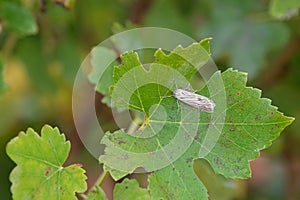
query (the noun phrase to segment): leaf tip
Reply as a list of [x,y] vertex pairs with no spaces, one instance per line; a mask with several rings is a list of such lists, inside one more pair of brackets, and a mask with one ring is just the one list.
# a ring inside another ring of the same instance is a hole
[[293,117],[289,117],[285,116],[287,120],[287,126],[292,124],[295,120],[295,118]]

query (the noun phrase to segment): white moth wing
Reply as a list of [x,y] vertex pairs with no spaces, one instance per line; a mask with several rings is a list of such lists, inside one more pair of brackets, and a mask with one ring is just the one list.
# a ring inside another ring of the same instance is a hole
[[184,103],[200,110],[206,112],[212,113],[214,110],[215,104],[213,101],[206,97],[198,94],[181,89],[177,89],[173,91],[173,93],[174,97],[178,99],[180,101]]

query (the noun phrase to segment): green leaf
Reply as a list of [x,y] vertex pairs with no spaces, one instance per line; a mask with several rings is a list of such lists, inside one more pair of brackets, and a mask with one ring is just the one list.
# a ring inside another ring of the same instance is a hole
[[117,180],[115,181],[119,180],[127,175],[128,175],[128,173],[123,171],[116,170],[105,165],[103,167],[104,171],[108,171],[110,172],[110,176],[115,180]]
[[35,20],[33,16],[28,8],[21,5],[16,2],[2,1],[0,3],[0,18],[4,20],[5,21],[8,28],[22,36],[36,34],[38,30]]
[[11,190],[13,194],[13,199],[76,199],[75,192],[83,193],[87,188],[85,172],[82,168],[80,164],[75,164],[65,167],[63,165],[67,158],[70,150],[70,142],[65,140],[65,135],[60,133],[58,129],[47,125],[42,128],[40,137],[33,129],[28,129],[26,133],[22,132],[8,143],[6,150],[8,155],[17,165],[10,174],[10,179],[12,183]]
[[[230,69],[225,72],[222,75],[226,92],[227,100],[226,118],[223,129],[217,142],[212,150],[204,157],[210,164],[217,174],[221,174],[228,178],[247,178],[251,175],[249,161],[259,157],[259,151],[271,145],[271,142],[278,137],[281,131],[293,121],[293,118],[286,117],[277,111],[276,107],[270,105],[270,100],[260,98],[260,91],[256,89],[245,87],[246,81],[246,75]],[[167,197],[181,194],[183,199],[188,199],[195,195],[195,185],[198,185],[197,197],[201,195],[201,199],[207,199],[203,195],[205,192],[203,185],[199,184],[194,175],[192,177],[192,165],[191,160],[195,158],[193,155],[201,149],[201,146],[206,133],[201,133],[181,158],[168,167],[153,173],[150,177],[150,191],[154,191],[155,197]],[[167,192],[159,190],[157,185],[167,185],[170,181],[165,179],[172,176],[177,182],[177,188],[170,187],[166,190]],[[213,82],[217,73],[209,80]],[[177,189],[183,187],[188,188],[181,191]],[[206,93],[205,88],[200,91]],[[211,124],[207,121],[207,125]],[[186,197],[188,195],[191,197]]]
[[300,1],[298,0],[284,0],[286,1],[278,0],[272,0],[270,4],[270,14],[274,17],[280,19],[288,19],[292,17],[297,15],[299,11],[300,5]]
[[[140,111],[149,112],[149,109],[152,105],[161,101],[161,94],[168,94],[170,91],[160,86],[156,86],[159,77],[160,84],[172,85],[177,77],[173,76],[181,74],[184,78],[189,79],[205,64],[206,64],[210,56],[208,45],[210,39],[205,39],[186,48],[180,47],[175,48],[173,52],[167,55],[161,50],[157,50],[155,54],[156,60],[148,72],[142,66],[138,58],[138,54],[133,52],[126,53],[120,57],[123,63],[123,64],[114,68],[113,79],[114,84],[111,88],[111,96],[116,106],[127,108],[131,108]],[[123,87],[132,88],[138,84],[142,84],[146,82],[150,82],[156,85],[143,85],[142,89],[138,88],[134,92],[133,97],[130,101],[128,107],[128,102],[124,102],[124,98],[128,96],[128,91]],[[176,70],[178,74],[174,74],[171,78],[169,69],[161,66],[169,66],[175,72]],[[125,83],[117,84],[121,78],[126,79]],[[184,87],[188,86],[186,81],[177,84],[180,84]],[[149,92],[155,92],[156,94],[150,94]],[[184,59],[188,57],[188,62]],[[133,73],[126,73],[130,71]]]
[[[300,105],[298,101],[300,98],[299,88],[300,84],[300,79],[297,77],[300,77],[300,51],[295,56],[292,62],[291,62],[289,70],[282,81],[278,81],[271,87],[266,91],[266,95],[271,98],[274,98],[274,102],[282,108],[287,113],[294,116],[296,119],[300,118]],[[293,141],[300,145],[300,134],[298,134],[298,130],[300,130],[300,123],[294,123],[287,129],[288,135],[284,139],[292,137],[293,138],[297,138],[297,140],[292,139]]]
[[125,179],[121,182],[123,183],[118,183],[115,185],[114,194],[114,199],[117,200],[151,200],[150,195],[148,191],[146,189],[140,188],[138,182],[134,179]]
[[[205,187],[193,171],[193,160],[200,158],[207,160],[215,172],[229,178],[250,178],[250,170],[249,161],[259,157],[259,151],[271,145],[285,127],[292,123],[294,119],[290,117],[286,117],[270,104],[270,100],[261,97],[261,91],[250,87],[246,87],[246,74],[230,69],[222,73],[216,71],[204,87],[196,93],[206,96],[214,101],[217,105],[213,114],[203,112],[177,101],[172,95],[172,90],[176,88],[184,88],[197,70],[207,62],[209,55],[207,42],[203,42],[205,49],[199,50],[201,44],[193,44],[186,48],[178,47],[171,54],[167,55],[160,50],[155,53],[156,61],[151,66],[149,70],[145,70],[139,61],[136,53],[127,53],[121,57],[123,65],[114,68],[114,84],[111,88],[111,97],[116,106],[129,108],[144,113],[145,119],[139,130],[134,134],[126,134],[124,130],[119,130],[112,133],[106,133],[101,142],[106,145],[105,154],[100,157],[100,162],[109,168],[131,173],[138,168],[142,168],[146,171],[154,171],[149,178],[149,188],[152,198],[157,199],[163,198],[168,199],[207,199],[207,191]],[[210,87],[222,80],[223,88],[218,85],[214,88]],[[174,52],[181,52],[181,56],[186,54],[185,59]],[[220,120],[224,115],[224,121]]]
[[105,200],[107,199],[106,196],[105,192],[103,191],[101,187],[97,186],[95,187],[90,191],[89,192],[87,197],[86,200]]
[[[154,199],[199,199],[203,200],[208,198],[207,190],[203,184],[196,175],[193,170],[193,160],[187,153],[195,153],[190,150],[186,153],[178,160],[177,160],[169,166],[157,171],[153,173],[149,177],[149,188],[151,196]],[[194,151],[197,149],[193,149]],[[163,190],[160,188],[164,188]]]
[[[144,70],[140,63],[136,53],[128,53],[121,56],[123,63],[120,67],[115,67],[114,70],[113,80],[115,83],[128,71],[136,67],[138,75],[132,74],[135,77],[127,76],[128,81],[132,84],[134,79],[138,77],[140,78],[140,81],[146,81],[145,77],[156,77],[158,73],[162,77],[166,77],[166,79],[161,79],[160,81],[165,84],[173,84],[170,80],[170,73],[169,69],[161,70],[161,65],[168,63],[171,68],[182,72],[186,78],[191,78],[193,74],[197,69],[201,68],[208,60],[210,56],[209,49],[209,42],[210,38],[202,40],[198,43],[193,44],[187,48],[177,47],[172,54],[166,55],[162,50],[158,50],[155,55],[156,59],[157,65],[151,67],[151,76],[148,76],[148,72]],[[156,95],[143,95],[143,102],[147,102],[144,108],[138,108],[142,106],[139,104],[140,100],[136,98],[131,99],[132,103],[130,107],[139,111],[144,110],[149,110],[148,106],[160,101],[159,99],[154,99]],[[122,108],[127,108],[127,103],[122,104],[122,97],[128,96],[128,91],[121,86],[121,90],[117,86],[117,92],[111,97],[115,100],[114,102],[115,106],[118,106]],[[110,171],[112,177],[117,180],[125,176],[128,172],[121,172],[117,170],[114,170],[110,167],[104,165],[104,169],[105,168]],[[147,94],[149,89],[152,92],[157,90],[157,97],[161,94],[165,93],[169,91],[164,88],[150,85],[150,87],[146,87],[146,92]],[[111,93],[113,93],[116,85],[111,86]],[[188,56],[189,63],[181,56]],[[194,55],[198,55],[194,58],[190,57],[189,54]],[[187,86],[187,82],[177,84],[184,84],[183,87]],[[172,116],[177,114],[176,112],[171,114]],[[190,64],[192,62],[194,66]],[[138,95],[132,95],[136,97]],[[139,92],[138,90],[135,92]],[[122,68],[127,67],[124,69]]]
[[203,183],[209,192],[209,198],[214,200],[214,199],[218,200],[219,199],[226,200],[239,199],[243,199],[244,195],[243,187],[246,183],[241,180],[226,179],[221,175],[219,175],[215,174],[213,170],[205,160],[201,159],[198,159],[194,161],[194,170],[197,175],[199,178]]

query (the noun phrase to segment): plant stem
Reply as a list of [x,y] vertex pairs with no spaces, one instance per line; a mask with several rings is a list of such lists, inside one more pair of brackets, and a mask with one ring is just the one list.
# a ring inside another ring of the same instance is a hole
[[79,195],[79,197],[81,197],[83,199],[87,199],[87,196],[85,194],[81,193],[77,195]]
[[96,181],[93,187],[97,186],[101,186],[106,179],[109,175],[109,172],[104,170],[100,175]]
[[135,117],[131,124],[130,125],[127,131],[127,134],[131,134],[135,132],[134,131],[138,128],[140,123],[142,122],[140,118],[139,117]]

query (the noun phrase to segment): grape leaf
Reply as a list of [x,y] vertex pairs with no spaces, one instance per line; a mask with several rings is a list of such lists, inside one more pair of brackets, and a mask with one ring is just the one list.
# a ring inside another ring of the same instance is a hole
[[38,30],[35,20],[33,16],[28,8],[21,5],[17,2],[5,1],[1,1],[0,4],[0,18],[4,20],[8,24],[6,24],[8,28],[22,36],[35,34]]
[[138,182],[134,179],[126,179],[121,182],[123,183],[118,183],[115,185],[114,194],[114,199],[117,200],[151,200],[150,195],[146,189],[142,188],[140,188]]
[[86,199],[87,200],[105,200],[107,199],[106,196],[105,192],[103,191],[101,187],[97,186],[95,186],[91,191],[90,190]]
[[65,167],[62,166],[68,156],[70,149],[70,142],[66,140],[64,135],[59,132],[58,128],[53,128],[47,125],[42,128],[40,137],[33,129],[28,129],[26,133],[22,132],[8,143],[6,150],[8,155],[17,165],[10,174],[10,179],[12,183],[11,191],[12,191],[14,199],[76,199],[75,192],[83,193],[87,188],[85,172],[78,163]]
[[194,170],[197,175],[199,178],[203,183],[209,192],[209,195],[210,199],[214,199],[218,200],[219,199],[226,200],[239,199],[243,199],[244,195],[244,189],[246,182],[245,182],[241,180],[227,179],[220,175],[215,174],[209,163],[202,159],[198,159],[194,161]]
[[269,10],[271,15],[276,18],[281,19],[288,19],[298,14],[300,6],[300,1],[298,0],[287,0],[283,1],[277,0],[272,0],[270,3],[270,8]]
[[[209,44],[210,38],[202,40],[198,44],[196,43],[185,49],[179,46],[175,49],[173,53],[167,56],[162,50],[158,50],[155,55],[158,63],[164,64],[169,63],[168,65],[177,70],[182,72],[185,77],[191,78],[193,73],[195,73],[197,68],[201,68],[208,60],[210,55],[210,49]],[[137,54],[131,52],[123,55],[121,57],[123,61],[123,64],[129,71],[131,66],[140,65],[140,63],[138,60]],[[170,72],[168,68],[164,71],[160,71],[160,65],[151,71],[154,77],[158,75],[163,76],[167,78],[166,80],[161,80],[172,84],[168,77],[170,76]],[[108,166],[104,164],[104,168],[108,170],[113,178],[117,180],[126,175],[127,172],[115,170]],[[127,71],[125,70],[123,74],[123,69],[120,67],[115,67],[114,72],[113,81],[118,83],[118,79]],[[116,100],[122,100],[118,97],[126,96],[128,91],[124,90],[116,96]],[[144,71],[142,67],[137,68],[140,72],[139,76],[143,79],[148,76],[143,76]],[[144,98],[149,98],[145,101],[155,102],[154,96],[144,96]],[[189,59],[188,57],[189,62],[187,62],[182,56],[187,57],[190,54],[197,57]],[[118,101],[114,101],[115,105],[126,108],[128,104],[123,105],[118,103]],[[160,87],[158,92],[164,93],[168,90],[166,90]],[[179,83],[177,84],[184,84],[183,87],[187,86],[187,82]],[[132,100],[138,103],[140,101],[136,98]],[[155,91],[157,89],[156,85],[151,91]],[[134,80],[129,75],[129,81]],[[114,89],[114,84],[111,88],[111,93]],[[133,109],[136,109],[136,106],[133,106]],[[126,67],[127,62],[130,64]],[[189,63],[194,63],[194,66]],[[175,113],[171,115],[177,115]],[[120,131],[123,132],[123,130]]]
[[[246,87],[246,74],[230,69],[222,73],[216,71],[204,87],[196,93],[209,97],[217,104],[214,113],[205,113],[177,101],[172,95],[172,90],[186,86],[186,81],[191,79],[198,69],[207,62],[209,55],[209,46],[207,40],[198,44],[194,44],[186,48],[178,47],[171,54],[167,55],[159,49],[155,54],[156,61],[150,66],[149,70],[145,70],[141,64],[136,53],[126,53],[121,58],[123,64],[115,68],[113,78],[114,84],[111,88],[111,97],[116,106],[124,107],[143,112],[146,120],[135,134],[126,134],[124,130],[118,130],[113,133],[106,133],[101,142],[106,145],[105,152],[99,159],[106,167],[130,173],[138,168],[142,168],[146,171],[154,171],[149,178],[149,189],[153,199],[208,199],[206,188],[193,171],[193,160],[200,158],[207,160],[215,172],[229,178],[250,178],[250,170],[249,161],[259,157],[259,151],[271,145],[272,141],[276,139],[282,130],[291,123],[294,119],[290,117],[286,117],[270,104],[270,100],[261,97],[261,91],[250,87]],[[224,89],[216,87],[213,92],[209,86],[217,82],[222,79]],[[207,147],[206,139],[217,138],[211,149]],[[194,51],[201,46],[203,51]],[[225,112],[224,121],[220,120]],[[185,59],[177,53],[181,52]],[[225,107],[220,106],[225,103]]]

